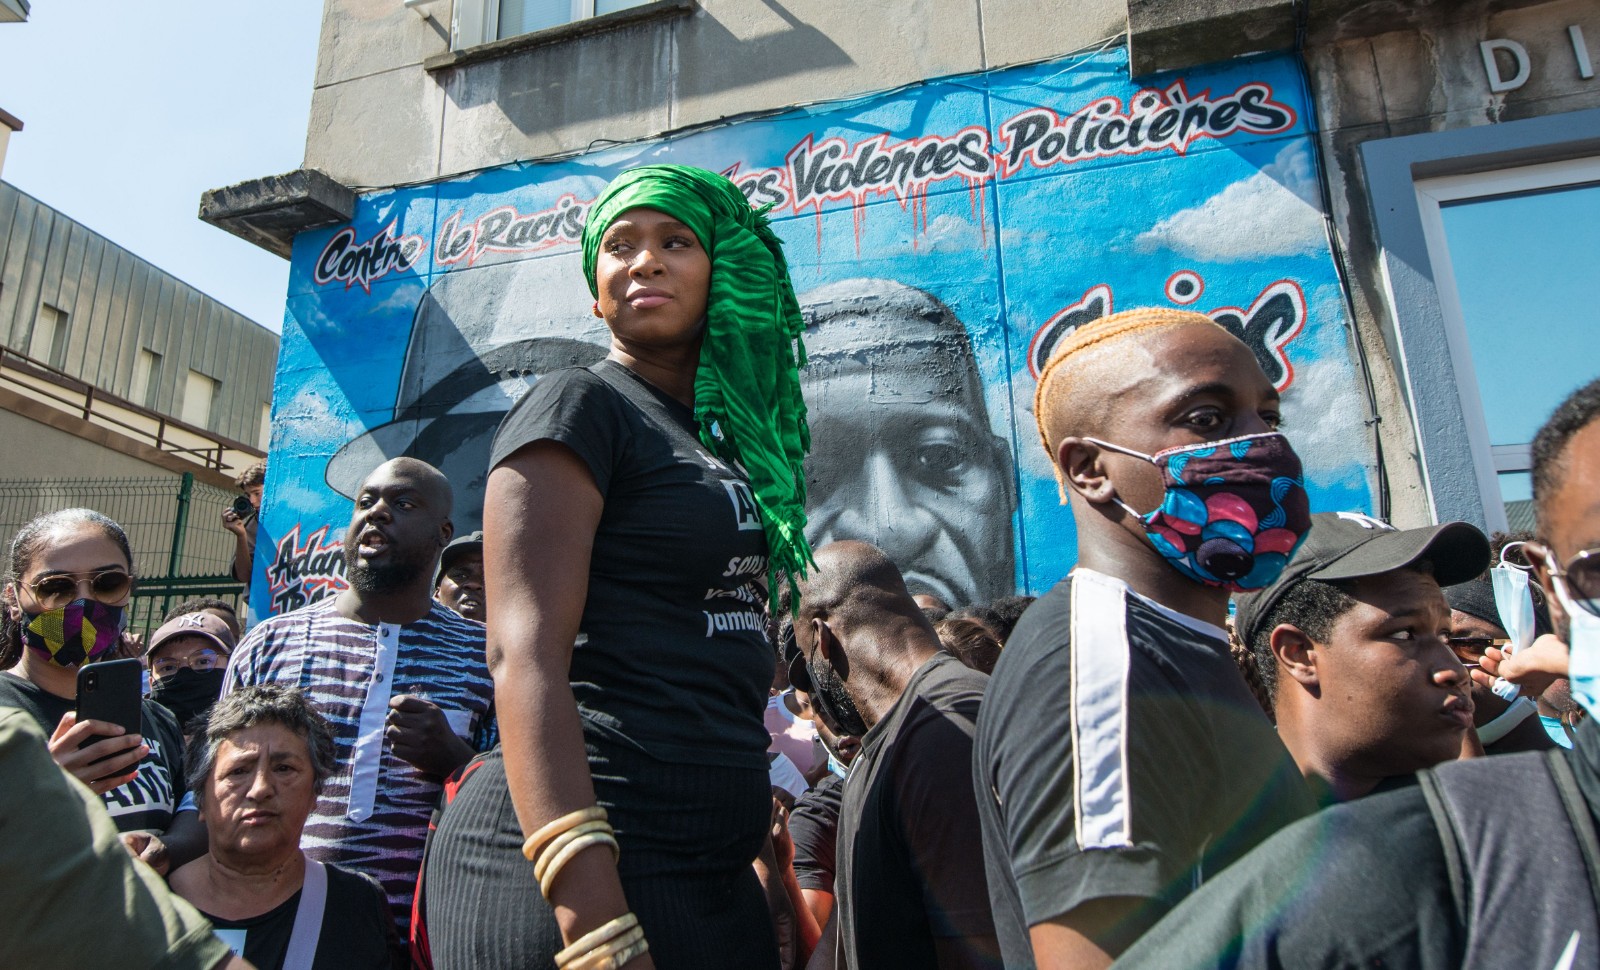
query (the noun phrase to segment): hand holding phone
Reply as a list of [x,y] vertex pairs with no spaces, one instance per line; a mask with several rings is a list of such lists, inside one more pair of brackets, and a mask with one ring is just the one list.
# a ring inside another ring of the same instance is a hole
[[[52,734],[48,746],[53,759],[61,768],[80,780],[98,795],[133,780],[139,763],[150,753],[139,734],[116,734],[123,729],[118,725],[96,720],[79,721],[75,712],[68,711]],[[100,736],[104,740],[92,741],[94,736]]]
[[51,752],[58,764],[97,791],[102,792],[130,779],[138,764],[148,752],[140,734],[142,726],[142,666],[138,660],[124,659],[84,665],[77,673],[77,710],[64,717],[51,740]]

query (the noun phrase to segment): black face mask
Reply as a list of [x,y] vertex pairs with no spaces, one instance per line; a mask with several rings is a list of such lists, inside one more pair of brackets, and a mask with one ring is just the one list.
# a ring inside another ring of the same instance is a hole
[[868,729],[858,708],[848,694],[834,669],[824,661],[819,666],[808,659],[807,664],[814,688],[809,694],[813,704],[841,735],[865,736]]
[[221,668],[203,672],[184,667],[171,676],[153,680],[150,698],[165,707],[176,717],[181,728],[188,734],[191,721],[208,714],[220,696],[226,671]]

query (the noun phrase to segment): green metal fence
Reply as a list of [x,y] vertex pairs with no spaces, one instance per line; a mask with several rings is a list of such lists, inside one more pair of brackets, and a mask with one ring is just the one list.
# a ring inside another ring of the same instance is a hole
[[220,514],[234,499],[236,493],[196,481],[192,476],[115,479],[56,479],[0,481],[0,532],[8,552],[11,538],[20,527],[39,514],[64,508],[87,507],[111,517],[127,531],[134,556],[134,568],[139,580],[129,619],[129,630],[147,635],[171,605],[190,596],[214,596],[234,603],[243,615],[242,586],[229,575],[234,549],[234,536],[221,527]]

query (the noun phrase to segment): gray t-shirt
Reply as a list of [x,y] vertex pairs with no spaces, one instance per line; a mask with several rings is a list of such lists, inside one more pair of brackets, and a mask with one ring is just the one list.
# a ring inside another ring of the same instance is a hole
[[713,457],[698,440],[692,411],[616,362],[603,361],[589,367],[559,370],[542,378],[505,418],[495,438],[491,468],[532,442],[551,440],[569,447],[588,467],[605,503],[594,541],[587,594],[569,678],[587,733],[629,745],[663,761],[766,770],[769,738],[762,719],[776,659],[766,634],[767,545],[759,516],[745,474]]

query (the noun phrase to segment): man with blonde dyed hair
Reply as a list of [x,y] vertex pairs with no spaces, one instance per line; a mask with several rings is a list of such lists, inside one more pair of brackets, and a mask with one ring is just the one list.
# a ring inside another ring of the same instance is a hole
[[1194,888],[1314,805],[1292,761],[1231,661],[1224,625],[1229,594],[1269,585],[1310,528],[1299,459],[1279,433],[1279,396],[1246,345],[1204,315],[1146,308],[1105,317],[1075,331],[1041,373],[1034,416],[1079,534],[1078,567],[1023,615],[997,664],[975,737],[973,764],[995,925],[1006,967],[1101,968]]

